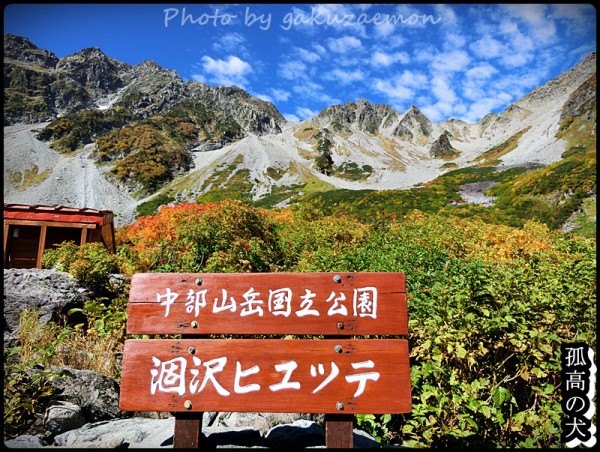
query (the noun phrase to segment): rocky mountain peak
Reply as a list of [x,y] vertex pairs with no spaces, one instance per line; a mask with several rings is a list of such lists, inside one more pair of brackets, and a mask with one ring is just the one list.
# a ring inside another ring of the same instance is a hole
[[432,123],[415,105],[411,104],[409,108],[405,113],[393,131],[394,135],[405,138],[410,141],[425,139],[429,138],[433,130]]
[[354,126],[359,130],[373,133],[381,127],[385,127],[390,118],[394,118],[398,115],[391,107],[385,104],[373,104],[364,98],[360,98],[357,102],[348,102],[342,105],[336,105],[326,108],[317,115],[316,119],[326,127],[332,124],[337,124],[345,127]]
[[[60,59],[56,67],[57,78],[64,80],[64,84],[56,84],[55,91],[60,99],[62,91],[66,88],[68,92],[79,91],[85,92],[73,97],[73,102],[59,102],[61,106],[70,105],[70,109],[77,109],[77,99],[82,100],[87,97],[92,103],[105,98],[111,93],[123,87],[122,73],[129,69],[129,65],[118,61],[104,54],[99,48],[90,47]],[[89,102],[85,102],[85,107],[89,106]]]
[[596,103],[596,78],[595,74],[591,76],[576,89],[566,101],[562,109],[561,116],[561,120],[569,116],[575,116],[582,115],[593,107],[592,103]]
[[59,60],[54,53],[44,50],[38,48],[26,38],[10,34],[4,35],[4,62],[13,61],[25,62],[48,69],[55,68]]

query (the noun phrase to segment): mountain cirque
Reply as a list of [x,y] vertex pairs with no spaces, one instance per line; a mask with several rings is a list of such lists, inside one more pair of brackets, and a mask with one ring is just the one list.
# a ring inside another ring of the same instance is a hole
[[[197,196],[216,191],[241,190],[254,200],[272,196],[282,206],[297,194],[337,188],[356,189],[407,189],[434,179],[451,168],[461,168],[486,163],[500,168],[547,165],[560,159],[566,148],[566,140],[555,137],[564,118],[587,114],[595,100],[596,54],[592,53],[571,69],[513,103],[500,114],[490,113],[473,125],[453,118],[435,125],[414,104],[403,114],[384,104],[374,105],[364,99],[327,108],[314,117],[298,123],[287,122],[272,104],[255,98],[237,87],[214,87],[193,81],[184,82],[179,75],[148,60],[133,66],[112,59],[93,47],[60,59],[46,50],[38,49],[25,38],[5,34],[4,202],[35,204],[65,205],[114,210],[117,225],[132,222],[136,207],[161,192],[176,201],[194,200]],[[163,172],[151,180],[145,172],[152,158],[160,163]],[[138,138],[143,135],[153,144],[152,154]],[[325,158],[330,164],[326,172],[316,162]]]

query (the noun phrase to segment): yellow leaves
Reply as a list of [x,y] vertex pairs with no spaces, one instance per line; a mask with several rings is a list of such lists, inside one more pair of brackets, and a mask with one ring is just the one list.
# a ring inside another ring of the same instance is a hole
[[521,257],[526,257],[532,253],[548,250],[552,248],[550,244],[542,238],[539,237],[538,233],[543,230],[543,236],[547,236],[547,228],[543,225],[539,225],[530,223],[527,229],[520,229],[508,226],[500,225],[485,225],[479,240],[474,247],[475,253],[481,258],[487,261],[499,262],[512,260]]
[[415,210],[408,214],[404,217],[406,221],[411,222],[421,222],[425,221],[428,217],[429,216],[419,210]]

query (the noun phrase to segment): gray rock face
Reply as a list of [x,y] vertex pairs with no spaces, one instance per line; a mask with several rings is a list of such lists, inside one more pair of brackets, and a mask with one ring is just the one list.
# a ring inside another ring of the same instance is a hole
[[128,69],[128,65],[119,62],[106,56],[99,48],[89,48],[60,59],[56,67],[57,72],[62,72],[66,74],[87,92],[92,99],[100,99],[115,91],[123,86],[122,73]]
[[[69,448],[173,448],[175,417],[163,419],[150,419],[138,417],[120,419],[90,423],[78,428],[55,435],[23,435],[4,442],[9,448],[20,448],[64,447]],[[203,428],[203,448],[282,448],[289,449],[312,448],[323,448],[325,444],[325,432],[321,424],[305,419],[297,420],[291,423],[281,423],[266,431],[262,431],[252,423],[259,413],[245,413],[249,423],[245,426],[235,427],[218,426]],[[380,448],[379,444],[370,435],[356,428],[353,433],[354,448]]]
[[437,158],[451,157],[456,156],[456,152],[453,148],[450,142],[448,137],[448,133],[442,133],[435,142],[431,145],[430,150],[430,156]]
[[343,127],[347,127],[354,125],[360,130],[373,133],[381,127],[386,127],[389,123],[397,118],[398,114],[390,107],[384,104],[373,105],[365,99],[359,99],[357,103],[351,102],[341,105],[335,105],[327,108],[317,115],[317,120],[324,122],[326,125],[333,126],[341,125]]
[[4,269],[4,308],[3,312],[4,326],[4,348],[15,346],[19,336],[19,318],[22,312],[27,309],[40,311],[39,322],[44,325],[51,321],[56,321],[59,314],[66,315],[69,310],[76,307],[82,307],[89,293],[77,283],[68,273],[42,269]]
[[4,61],[13,60],[28,63],[32,65],[47,69],[55,68],[59,60],[54,53],[44,50],[38,48],[26,38],[9,34],[6,34],[4,41]]
[[578,116],[586,113],[593,108],[596,100],[596,76],[594,75],[590,77],[572,94],[564,105],[561,114],[561,120],[569,116]]
[[58,402],[58,404],[50,406],[45,414],[44,423],[47,431],[54,435],[57,435],[66,431],[73,430],[82,427],[86,422],[80,406],[69,402]]
[[125,414],[118,409],[119,395],[119,385],[113,379],[89,370],[63,369],[63,377],[52,380],[51,385],[58,390],[57,399],[71,403],[80,407],[83,415],[88,423],[122,417]]
[[431,135],[432,129],[432,123],[416,106],[412,105],[404,115],[394,130],[393,134],[402,137],[403,137],[409,141],[416,141],[422,137],[427,138]]

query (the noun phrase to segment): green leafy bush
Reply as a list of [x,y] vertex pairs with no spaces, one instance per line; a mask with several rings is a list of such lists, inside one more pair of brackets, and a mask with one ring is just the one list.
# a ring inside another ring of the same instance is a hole
[[73,276],[85,287],[98,296],[105,296],[114,295],[114,291],[110,283],[110,275],[119,272],[119,267],[115,256],[110,253],[102,243],[96,242],[87,243],[80,246],[71,241],[60,243],[56,248],[45,250],[42,260],[43,268],[53,268],[62,271],[67,272]]

